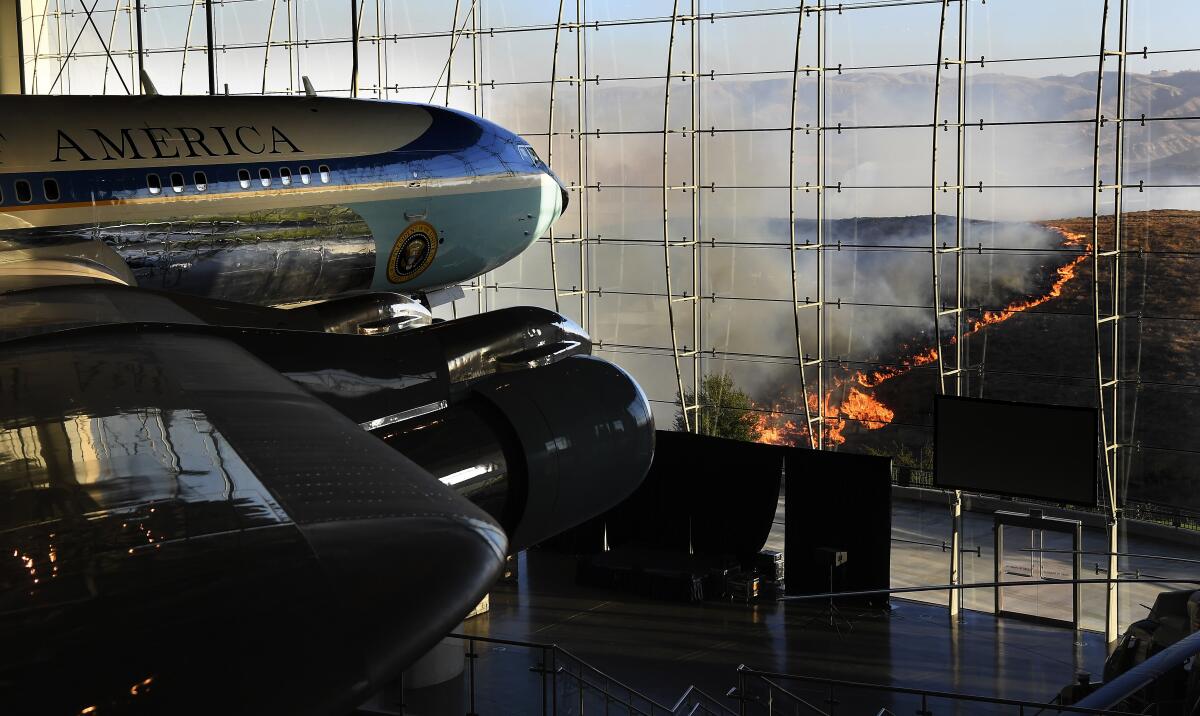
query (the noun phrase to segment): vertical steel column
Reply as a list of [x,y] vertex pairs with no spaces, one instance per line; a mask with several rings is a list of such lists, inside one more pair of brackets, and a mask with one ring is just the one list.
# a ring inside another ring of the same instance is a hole
[[[474,113],[482,117],[485,113],[485,104],[482,89],[482,83],[485,76],[485,63],[482,29],[482,13],[484,0],[473,0],[471,18],[474,44],[474,54],[478,64],[478,69],[473,68],[475,91],[474,98],[475,102]],[[477,308],[480,313],[485,312],[488,308],[488,301],[486,293],[487,281],[491,274],[485,273],[476,279],[479,287],[477,298]]]
[[576,142],[578,181],[578,195],[576,199],[578,215],[578,227],[580,240],[579,251],[580,326],[586,331],[590,329],[590,295],[588,289],[588,239],[589,235],[587,189],[587,162],[585,137],[586,85],[586,70],[584,34],[586,18],[586,0],[576,0],[576,77],[577,81],[575,138]]
[[671,248],[687,242],[672,242],[670,238],[669,221],[669,195],[671,187],[669,180],[669,140],[671,133],[669,121],[670,89],[672,79],[673,53],[676,34],[676,25],[680,23],[679,0],[674,0],[671,19],[664,89],[662,148],[662,215],[664,262],[668,317],[672,354],[684,429],[689,432],[699,432],[698,415],[691,415],[698,410],[698,393],[694,393],[690,405],[684,387],[681,366],[681,359],[695,354],[696,346],[689,352],[686,346],[681,352],[676,331],[675,308],[676,302],[696,301],[697,297],[686,293],[678,298],[674,296],[671,266]]
[[376,77],[376,94],[378,99],[383,99],[385,96],[385,80],[383,56],[384,42],[383,36],[384,32],[384,25],[382,13],[382,5],[380,0],[375,0],[376,32],[375,31]]
[[208,80],[208,89],[209,95],[216,95],[216,75],[215,62],[214,39],[212,0],[204,0],[206,19],[206,36],[207,58]]
[[[801,249],[797,246],[796,212],[796,159],[798,79],[800,71],[801,45],[804,18],[807,12],[805,0],[801,0],[797,17],[790,109],[789,134],[789,185],[788,202],[790,265],[795,336],[800,384],[800,395],[811,449],[821,449],[815,432],[812,428],[814,422],[808,392],[805,368],[808,364],[808,358],[803,348],[801,321],[801,310],[820,306],[820,300],[813,301],[806,297],[802,305],[799,298],[797,251]],[[816,246],[819,253],[819,246],[806,241],[802,249],[809,250]],[[819,415],[821,401],[818,395],[816,403]],[[805,67],[806,76],[813,68]]]
[[[1104,0],[1098,68],[1093,166],[1092,254],[1093,264],[1092,285],[1096,351],[1097,406],[1101,416],[1100,427],[1106,497],[1108,501],[1107,533],[1109,546],[1108,573],[1110,581],[1106,584],[1106,641],[1110,646],[1119,638],[1118,603],[1118,530],[1120,521],[1119,492],[1120,485],[1119,456],[1121,441],[1118,405],[1121,380],[1120,339],[1121,302],[1120,267],[1123,251],[1122,223],[1124,138],[1126,78],[1128,0],[1119,0],[1118,29],[1118,51],[1107,50],[1107,36],[1110,2]],[[1114,183],[1105,185],[1100,175],[1100,149],[1102,128],[1108,120],[1103,113],[1104,64],[1108,56],[1117,58],[1116,133],[1114,145]],[[1112,247],[1106,250],[1101,246],[1099,227],[1100,196],[1106,188],[1114,191]],[[1108,269],[1109,291],[1106,302],[1101,297],[1102,268]],[[1109,377],[1105,373],[1105,353],[1109,362]]]
[[[144,68],[144,53],[143,30],[141,0],[136,0],[136,48],[138,60],[138,86],[141,87]],[[114,26],[116,12],[114,7]],[[106,47],[106,53],[109,47]],[[107,64],[106,66],[106,75],[107,73]]]
[[701,176],[701,136],[699,131],[700,117],[700,85],[699,81],[701,64],[700,45],[700,0],[691,0],[691,68],[690,72],[691,90],[691,173],[688,190],[692,193],[691,209],[692,295],[692,381],[693,395],[697,396],[696,433],[700,430],[702,408],[699,403],[702,361],[700,346],[702,337],[701,314],[701,297],[702,270],[700,182]]
[[350,0],[352,37],[351,42],[352,58],[350,92],[351,97],[357,97],[359,89],[359,30],[357,0]]
[[285,0],[287,15],[288,41],[288,72],[289,78],[288,82],[289,94],[294,94],[296,90],[295,84],[297,77],[297,68],[295,54],[295,49],[294,30],[295,18],[292,5],[292,0]]
[[[15,24],[17,51],[17,64],[19,91],[20,95],[25,95],[27,92],[25,72],[25,56],[23,24],[23,11],[22,0],[15,0]],[[116,9],[114,9],[114,25],[117,13]]]
[[[547,126],[547,141],[546,164],[552,166],[553,156],[554,130],[554,104],[557,81],[557,63],[564,6],[564,0],[559,0],[555,28],[550,75]],[[554,229],[552,224],[548,229],[548,236],[550,247],[550,255],[552,288],[555,311],[561,311],[560,304],[560,292],[557,274],[557,259],[556,242]]]
[[[582,232],[582,223],[577,237],[566,239],[557,238],[552,224],[548,231],[550,246],[551,272],[555,311],[562,311],[560,298],[579,296],[582,310],[586,290],[582,273],[585,236]],[[575,83],[577,87],[577,96],[582,90],[582,76],[577,74],[576,77],[559,79],[558,74],[558,59],[561,35],[563,26],[564,0],[559,0],[554,40],[549,93],[548,127],[547,136],[547,164],[554,168],[552,163],[554,143],[556,135],[554,121],[556,87],[561,82]],[[562,244],[575,244],[580,252],[579,262],[580,274],[579,282],[567,291],[561,290],[558,275],[558,247]],[[568,22],[568,29],[574,29],[577,33],[582,32],[581,25],[578,21],[578,1],[576,11],[576,21],[573,26]],[[580,41],[577,36],[577,50]],[[581,141],[577,133],[576,140]],[[579,60],[577,56],[577,68]]]
[[[964,152],[966,33],[966,0],[955,0],[958,4],[958,40],[957,57],[952,60],[944,56],[945,29],[950,0],[941,0],[934,86],[932,127],[930,203],[932,304],[933,310],[934,347],[938,376],[938,393],[947,394],[947,378],[953,378],[952,395],[962,395],[963,381],[963,311],[964,263],[963,258]],[[957,68],[956,162],[954,187],[938,182],[938,159],[939,134],[949,130],[949,122],[941,118],[941,86],[943,69],[952,64]],[[955,490],[951,496],[951,526],[950,585],[961,583],[961,554],[962,506],[961,491]],[[952,189],[955,193],[955,228],[953,246],[938,245],[938,194]],[[954,256],[953,306],[945,308],[942,299],[941,262],[943,256]],[[942,317],[953,317],[953,333],[948,342],[952,348],[953,362],[947,361],[941,327]],[[961,612],[961,591],[951,588],[949,595],[949,614],[954,617]]]
[[446,65],[445,107],[449,107],[450,103],[450,92],[452,77],[452,60],[458,39],[458,17],[460,4],[460,0],[455,0],[451,26],[450,43]]
[[811,362],[816,368],[816,389],[818,414],[809,425],[809,430],[815,437],[817,449],[824,448],[826,394],[824,374],[825,366],[825,327],[826,311],[825,282],[826,152],[826,72],[828,64],[826,41],[827,25],[827,5],[823,2],[818,6],[817,41],[817,97],[816,112],[817,116],[816,153],[816,250],[815,291],[817,299],[816,314],[816,356]]

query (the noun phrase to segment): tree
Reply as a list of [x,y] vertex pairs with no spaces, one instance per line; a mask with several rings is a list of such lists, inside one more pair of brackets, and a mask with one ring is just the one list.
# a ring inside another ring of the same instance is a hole
[[[706,435],[752,442],[757,441],[761,434],[757,415],[749,395],[739,389],[731,377],[721,374],[708,374],[700,381],[698,402],[693,392],[685,391],[685,405],[699,404],[699,433]],[[681,412],[676,415],[674,429],[680,431],[685,430],[684,416]]]

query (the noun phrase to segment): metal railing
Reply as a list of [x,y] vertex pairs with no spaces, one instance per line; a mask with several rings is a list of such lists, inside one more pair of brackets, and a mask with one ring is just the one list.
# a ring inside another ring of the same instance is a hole
[[[735,712],[695,686],[690,686],[672,706],[667,706],[632,688],[555,644],[520,641],[455,633],[448,636],[464,641],[468,715],[477,714],[482,696],[479,687],[479,662],[487,653],[479,649],[479,645],[491,645],[499,651],[515,648],[525,650],[533,661],[524,671],[533,675],[532,690],[536,695],[537,704],[519,704],[523,713],[539,713],[545,716],[596,714],[635,716],[673,716],[681,714],[700,716],[735,716]],[[508,701],[512,700],[513,690],[511,680],[506,679]],[[507,703],[509,709],[516,705]]]
[[726,694],[737,702],[739,716],[764,713],[772,716],[779,714],[834,716],[841,713],[915,713],[921,716],[936,716],[940,714],[972,714],[991,713],[1018,716],[1048,716],[1054,714],[1105,714],[1120,716],[1129,712],[1094,709],[1063,705],[1053,702],[1046,703],[948,692],[761,671],[740,664],[737,670],[738,684]]

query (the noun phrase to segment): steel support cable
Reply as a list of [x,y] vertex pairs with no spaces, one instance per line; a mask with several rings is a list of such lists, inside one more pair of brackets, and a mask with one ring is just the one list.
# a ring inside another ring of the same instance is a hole
[[[111,48],[115,34],[115,29],[119,15],[119,8],[120,0],[116,0],[111,21],[107,42],[105,44],[105,48]],[[102,94],[107,94],[107,82],[110,65],[106,63],[102,83]]]
[[[181,56],[180,81],[180,94],[184,93],[187,59],[197,0],[192,0],[190,7]],[[264,94],[265,92],[265,70],[264,72]],[[269,44],[269,33],[268,35],[268,46]]]
[[[813,421],[808,394],[805,366],[806,356],[803,347],[797,265],[796,208],[796,158],[798,81],[800,66],[802,32],[807,0],[801,0],[797,20],[791,93],[789,139],[789,176],[788,199],[789,249],[792,300],[798,371],[800,382],[800,394],[806,428],[811,448],[818,449],[817,437],[812,427]],[[820,414],[822,400],[818,395],[817,403]]]
[[[449,73],[450,61],[459,41],[465,36],[471,35],[473,43],[477,38],[478,32],[473,29],[470,33],[466,29],[466,25],[469,20],[473,21],[476,3],[479,0],[472,0],[467,13],[464,17],[462,26],[456,29],[452,26],[450,34],[439,33],[429,37],[437,37],[448,36],[451,40],[451,48],[435,82],[432,86],[432,91],[427,103],[432,104],[438,90],[442,88],[441,79],[445,76],[449,79]],[[381,35],[378,40],[391,39],[397,42],[397,37],[387,38]]]
[[[69,50],[64,56],[54,81],[47,92],[53,93],[69,64],[70,58],[74,55],[74,51],[89,26],[93,29],[98,39],[104,48],[104,54],[108,63],[111,63],[127,94],[132,94],[106,44],[103,36],[92,19],[92,14],[100,0],[94,0],[90,9],[84,6],[86,24],[80,28]],[[59,24],[61,32],[62,26],[61,20]]]
[[[264,50],[264,55],[261,91],[262,95],[266,93],[269,61],[272,35],[277,6],[277,0],[272,0],[271,8],[269,18],[266,34],[266,40]],[[183,74],[181,69],[181,94],[183,91]],[[189,19],[189,29],[190,27],[190,17]]]
[[448,108],[450,104],[450,94],[452,75],[452,61],[453,55],[457,41],[457,35],[455,31],[458,25],[458,17],[460,6],[460,0],[455,0],[451,26],[452,28],[450,46],[448,51],[446,64],[445,105]]

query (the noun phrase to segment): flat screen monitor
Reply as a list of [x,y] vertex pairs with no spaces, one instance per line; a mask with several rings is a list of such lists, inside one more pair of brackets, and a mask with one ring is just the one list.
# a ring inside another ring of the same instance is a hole
[[935,457],[934,480],[939,487],[980,493],[1048,500],[1076,505],[1096,506],[1097,502],[1097,413],[1096,409],[945,396],[935,398]]

